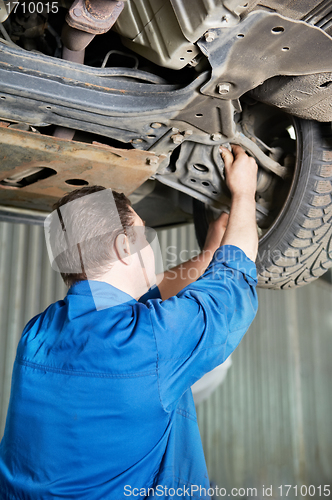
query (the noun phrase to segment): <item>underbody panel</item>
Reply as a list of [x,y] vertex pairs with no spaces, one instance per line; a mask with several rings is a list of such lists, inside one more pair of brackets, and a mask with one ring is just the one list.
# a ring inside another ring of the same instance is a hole
[[80,143],[9,128],[2,122],[0,126],[0,194],[1,204],[29,209],[51,211],[53,203],[58,199],[73,190],[84,186],[96,184],[111,188],[128,195],[145,182],[157,169],[162,158],[157,156],[153,153],[139,150],[123,150],[103,145]]

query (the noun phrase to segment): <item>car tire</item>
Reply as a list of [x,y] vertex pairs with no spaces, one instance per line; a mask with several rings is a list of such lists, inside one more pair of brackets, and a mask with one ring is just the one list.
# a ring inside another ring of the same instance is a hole
[[[293,118],[293,122],[296,133],[296,163],[294,171],[294,175],[286,201],[276,219],[269,229],[260,240],[258,256],[256,262],[258,274],[258,286],[263,288],[284,289],[298,287],[306,284],[323,275],[332,264],[332,137],[331,124]],[[207,205],[194,199],[193,207],[196,236],[200,247],[203,248],[209,222],[212,216],[212,212]]]

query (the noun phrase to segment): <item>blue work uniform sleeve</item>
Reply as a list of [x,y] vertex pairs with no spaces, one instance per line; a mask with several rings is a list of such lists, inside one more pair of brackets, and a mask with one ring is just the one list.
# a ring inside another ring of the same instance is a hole
[[225,361],[237,346],[253,320],[257,311],[258,304],[256,291],[257,277],[255,264],[237,247],[227,245],[221,247],[216,251],[210,264],[204,273],[198,280],[184,288],[177,295],[166,300],[148,300],[146,304],[150,311],[150,316],[157,346],[159,385],[161,403],[166,411],[171,411],[182,394],[206,373]]

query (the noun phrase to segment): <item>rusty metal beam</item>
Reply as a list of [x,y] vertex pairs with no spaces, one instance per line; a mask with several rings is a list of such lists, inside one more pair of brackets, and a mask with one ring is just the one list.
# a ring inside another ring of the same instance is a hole
[[[170,120],[192,101],[202,84],[207,79],[208,73],[203,73],[187,86],[182,88],[177,85],[168,85],[157,76],[135,69],[103,68],[95,68],[77,64],[72,64],[66,61],[6,46],[0,43],[0,119],[24,122],[34,126],[42,126],[49,124],[80,130],[108,137],[128,143],[137,138],[142,139],[141,149],[150,149],[165,132]],[[157,130],[151,129],[150,124],[157,122],[164,126]]]

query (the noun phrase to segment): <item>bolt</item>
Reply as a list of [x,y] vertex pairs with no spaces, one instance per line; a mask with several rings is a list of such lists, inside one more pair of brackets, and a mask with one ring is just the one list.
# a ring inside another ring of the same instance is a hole
[[189,66],[194,67],[196,67],[198,64],[200,60],[200,58],[198,57],[193,58],[189,63],[188,62]]
[[222,83],[217,85],[217,90],[219,94],[224,95],[222,94],[226,94],[230,91],[231,87],[231,84],[227,83]]
[[158,129],[162,127],[162,124],[157,122],[154,123],[153,122],[150,126],[152,127],[150,128],[157,129]]
[[204,33],[204,35],[205,41],[209,43],[213,41],[214,40],[216,36],[214,32],[212,31],[208,31]]
[[180,134],[179,133],[172,135],[171,138],[174,144],[180,144],[184,141],[184,137]]
[[159,162],[157,157],[155,156],[151,157],[149,157],[146,159],[146,163],[149,165],[157,165],[158,163]]
[[139,138],[135,138],[137,139],[133,139],[132,142],[132,143],[137,144],[139,144],[143,142],[143,140]]
[[222,139],[222,135],[219,133],[215,133],[211,135],[211,136],[212,141],[215,141],[216,142],[221,140]]

